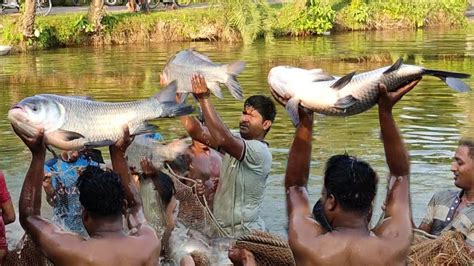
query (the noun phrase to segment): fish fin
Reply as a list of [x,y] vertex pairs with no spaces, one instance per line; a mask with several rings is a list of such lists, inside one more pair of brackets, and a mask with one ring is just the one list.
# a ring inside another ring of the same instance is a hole
[[287,102],[285,108],[289,115],[291,120],[292,120],[293,124],[295,127],[299,125],[300,122],[298,112],[298,108],[300,101],[298,98],[293,97]]
[[54,156],[52,157],[56,159],[59,158],[57,154],[54,150],[54,149],[49,146],[51,145],[45,145],[46,149]]
[[219,84],[216,82],[210,82],[208,83],[207,84],[209,89],[214,95],[220,99],[224,98],[223,97]]
[[100,147],[113,145],[116,142],[112,140],[102,140],[100,141],[93,141],[85,142],[84,145],[85,148]]
[[358,100],[351,95],[348,95],[344,97],[337,100],[337,101],[334,105],[335,108],[342,109],[346,109],[350,107],[358,102]]
[[237,61],[235,62],[227,65],[227,72],[228,74],[237,76],[238,75],[245,69],[245,62],[241,61]]
[[152,133],[156,132],[158,129],[158,127],[154,125],[147,123],[142,123],[133,131],[132,135],[139,135],[143,134]]
[[84,136],[76,132],[68,131],[60,129],[59,130],[58,128],[57,133],[60,134],[61,138],[65,140],[70,141],[76,139],[85,138]]
[[428,69],[424,69],[424,73],[423,74],[435,76],[439,78],[445,82],[449,87],[459,92],[466,92],[470,90],[470,87],[462,81],[459,79],[464,78],[468,78],[471,76],[470,74],[455,72],[444,71]]
[[[180,99],[179,103],[184,103],[190,93],[181,93]],[[196,101],[198,101],[197,97],[192,94],[190,95],[193,95]]]
[[228,79],[225,84],[228,89],[233,97],[239,100],[243,100],[243,94],[242,90],[238,81],[234,75],[230,75]]
[[344,76],[339,79],[333,84],[330,87],[336,90],[340,90],[341,89],[349,83],[352,79],[356,72],[354,71]]
[[184,103],[177,104],[176,102],[170,101],[168,102],[162,102],[163,108],[163,113],[159,116],[162,117],[173,117],[187,115],[193,112],[194,112],[194,108],[192,106],[184,104]]
[[461,80],[457,78],[450,77],[446,77],[448,78],[444,79],[445,83],[451,88],[459,92],[467,92],[471,90],[471,88],[465,83]]
[[177,83],[177,82],[178,81],[174,80],[156,94],[153,97],[159,101],[160,102],[167,102],[176,101]]
[[195,48],[189,48],[188,51],[190,52],[194,55],[202,60],[212,63],[213,63],[211,59],[207,56],[200,53],[195,50]]
[[399,69],[403,63],[403,59],[401,58],[399,58],[392,66],[385,71],[384,70],[383,74],[387,74],[391,72],[395,71]]
[[319,74],[315,74],[314,73],[312,82],[327,81],[336,79],[335,78],[335,77],[328,75],[320,73]]

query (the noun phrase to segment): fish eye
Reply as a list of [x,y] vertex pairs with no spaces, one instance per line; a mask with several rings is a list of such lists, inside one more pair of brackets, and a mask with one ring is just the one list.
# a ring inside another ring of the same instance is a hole
[[36,106],[33,106],[32,109],[35,113],[37,110],[38,110]]

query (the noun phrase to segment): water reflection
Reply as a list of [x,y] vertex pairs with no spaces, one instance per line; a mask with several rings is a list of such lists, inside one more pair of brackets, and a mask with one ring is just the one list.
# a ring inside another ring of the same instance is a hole
[[[473,73],[472,44],[474,36],[464,31],[431,31],[354,33],[304,39],[282,39],[270,44],[262,42],[246,47],[235,44],[201,42],[123,46],[73,48],[9,56],[0,58],[0,169],[4,169],[8,178],[7,182],[16,206],[22,181],[30,158],[28,151],[11,130],[6,115],[10,106],[24,97],[40,93],[50,93],[88,95],[98,100],[117,101],[141,99],[154,94],[159,90],[159,74],[169,56],[181,49],[195,47],[218,62],[247,61],[247,68],[239,78],[246,96],[259,93],[269,95],[266,77],[271,67],[286,64],[309,68],[323,68],[334,75],[343,75],[354,70],[363,71],[387,65],[401,57],[408,63],[446,70]],[[426,204],[435,190],[452,186],[452,175],[449,171],[449,162],[460,136],[474,136],[474,94],[457,94],[436,78],[426,77],[397,107],[394,113],[410,150],[412,165],[412,200],[415,219],[418,224],[424,214]],[[316,116],[317,121],[314,138],[310,191],[313,203],[317,200],[321,185],[321,175],[326,159],[334,154],[348,152],[370,162],[376,169],[381,179],[376,209],[378,214],[381,201],[385,194],[385,178],[387,171],[379,135],[377,115],[375,109],[353,117],[343,118]],[[292,140],[294,129],[284,109],[278,106],[278,115],[268,137],[274,160],[263,209],[264,218],[272,232],[285,235],[286,213],[282,184],[289,145]],[[212,99],[225,122],[232,128],[237,128],[242,102],[235,101],[225,89],[224,100]],[[172,139],[185,133],[178,120],[162,120],[157,122],[166,140]],[[474,88],[473,79],[469,79],[468,83]],[[9,229],[17,231],[18,225]]]

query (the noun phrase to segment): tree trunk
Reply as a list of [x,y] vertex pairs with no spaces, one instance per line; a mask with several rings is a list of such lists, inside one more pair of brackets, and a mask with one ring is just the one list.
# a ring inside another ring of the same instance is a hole
[[90,24],[94,25],[94,30],[96,31],[100,29],[101,27],[101,21],[105,13],[104,8],[104,0],[92,0],[89,8],[88,15],[88,20]]
[[22,15],[22,32],[25,39],[26,39],[30,38],[34,36],[34,31],[35,13],[35,9],[36,1],[34,0],[25,0],[25,6],[24,11]]

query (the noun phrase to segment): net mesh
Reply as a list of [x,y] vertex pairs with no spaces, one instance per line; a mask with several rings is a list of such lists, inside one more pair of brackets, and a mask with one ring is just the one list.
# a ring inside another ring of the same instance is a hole
[[271,234],[267,232],[257,231],[252,231],[251,234],[242,236],[237,239],[235,246],[239,248],[244,248],[252,252],[258,265],[266,265],[270,266],[275,265],[296,265],[294,258],[288,243],[283,239],[277,236]]
[[[180,176],[173,171],[167,164],[165,170],[172,179],[176,190],[175,197],[180,202],[178,216],[179,221],[188,228],[193,229],[205,234],[209,237],[228,237],[227,233],[222,229],[216,220],[207,204],[206,198],[203,198],[201,202],[198,196],[195,192],[196,186],[196,182],[195,180]],[[185,184],[183,181],[193,184],[190,186]]]
[[469,256],[464,237],[461,232],[447,230],[437,237],[427,234],[419,230],[414,230],[414,236],[408,259],[409,265],[472,265],[473,262]]
[[39,250],[30,237],[25,233],[14,249],[8,252],[3,265],[8,266],[46,266],[53,265]]

